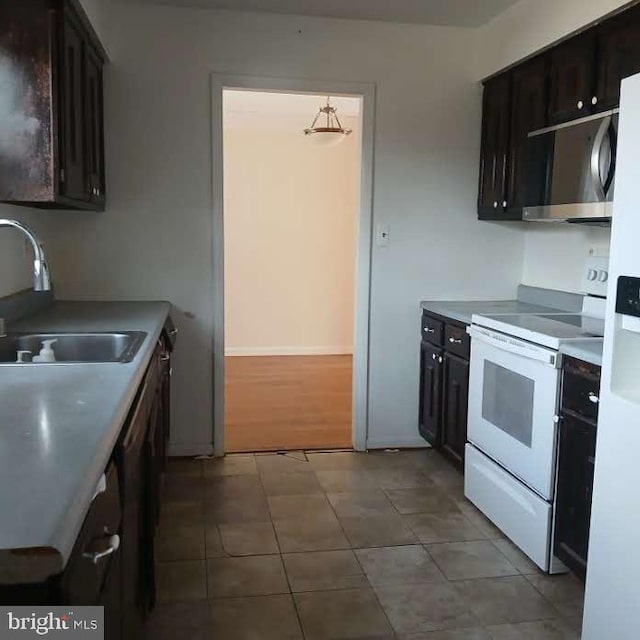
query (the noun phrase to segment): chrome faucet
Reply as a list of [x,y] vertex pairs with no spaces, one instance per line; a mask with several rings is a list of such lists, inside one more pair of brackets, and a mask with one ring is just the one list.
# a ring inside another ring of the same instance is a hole
[[32,246],[34,254],[33,273],[34,291],[49,291],[51,287],[49,268],[46,259],[44,249],[37,237],[31,229],[16,220],[6,219],[0,219],[0,227],[7,227],[14,228],[22,232],[30,242]]

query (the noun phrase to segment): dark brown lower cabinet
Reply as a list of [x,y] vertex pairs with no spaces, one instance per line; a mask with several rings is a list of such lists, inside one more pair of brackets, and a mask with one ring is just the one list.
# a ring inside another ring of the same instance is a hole
[[596,444],[596,426],[590,422],[568,414],[562,414],[560,424],[558,468],[558,480],[556,502],[556,515],[554,541],[554,553],[561,560],[575,573],[584,580],[586,575]]
[[441,425],[442,376],[443,364],[442,349],[435,347],[424,340],[421,344],[420,384],[419,427],[420,434],[433,446],[440,447],[442,442]]
[[164,411],[169,393],[168,378],[169,350],[162,338],[159,342],[131,413],[127,428],[123,432],[117,451],[122,478],[123,520],[123,561],[122,584],[123,612],[123,639],[142,637],[145,615],[155,604],[155,585],[154,546],[156,525],[159,518],[161,473],[166,463],[167,444],[164,440],[168,418]]
[[105,472],[105,489],[96,495],[90,507],[63,573],[53,576],[45,582],[32,584],[0,585],[0,603],[4,606],[59,606],[104,606],[105,640],[124,640],[122,634],[122,559],[123,555],[122,534],[122,513],[120,495],[119,475],[115,464],[111,461]]
[[467,419],[470,341],[464,324],[425,311],[422,318],[421,329],[420,383],[419,400],[419,434],[435,448],[439,448],[459,466],[463,464],[467,430]]
[[467,427],[467,420],[469,376],[469,362],[447,352],[444,357],[444,402],[442,438],[442,447],[459,462],[463,460],[466,441]]

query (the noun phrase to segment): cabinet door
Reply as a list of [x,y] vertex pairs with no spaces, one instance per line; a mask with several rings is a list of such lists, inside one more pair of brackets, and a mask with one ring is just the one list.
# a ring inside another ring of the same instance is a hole
[[136,638],[143,636],[143,618],[147,601],[147,596],[145,550],[142,545],[145,541],[145,529],[146,515],[145,511],[147,491],[146,486],[144,445],[154,390],[148,374],[138,398],[131,420],[125,428],[125,435],[117,450],[119,458],[123,504],[122,541],[122,614],[123,634],[124,638]]
[[91,45],[86,45],[86,112],[87,166],[89,197],[91,201],[99,205],[103,205],[105,198],[104,142],[103,117],[103,62]]
[[599,43],[599,57],[597,90],[595,96],[597,100],[596,109],[603,110],[619,106],[620,92],[620,83],[625,78],[640,72],[640,9],[636,7],[605,24],[600,32]]
[[443,447],[459,461],[463,460],[467,434],[468,389],[469,383],[469,362],[448,353],[444,356],[444,392],[443,433]]
[[171,419],[171,377],[172,376],[170,342],[163,336],[161,339],[160,360],[161,364],[160,401],[159,412],[160,410],[161,437],[159,445],[161,468],[162,471],[166,470],[170,437]]
[[528,186],[538,182],[531,179],[532,166],[527,166],[525,154],[528,133],[545,127],[547,107],[547,57],[539,57],[513,70],[512,78],[511,125],[509,146],[507,192],[508,210],[518,217],[522,217],[522,209],[527,204]]
[[595,67],[596,39],[593,32],[589,32],[583,35],[573,38],[567,42],[553,49],[550,54],[550,76],[549,119],[550,123],[559,123],[590,114],[592,107],[592,99],[595,95]]
[[422,341],[421,347],[420,382],[419,427],[420,434],[433,446],[438,448],[441,444],[441,407],[442,385],[442,351],[428,343]]
[[480,219],[491,220],[509,219],[506,210],[506,179],[509,131],[510,105],[510,84],[508,75],[503,75],[486,83],[484,90],[479,193],[478,202],[478,215]]
[[596,432],[595,425],[564,413],[561,417],[560,428],[558,470],[558,480],[556,504],[556,518],[554,540],[554,554],[584,580],[586,571],[595,458]]
[[75,14],[65,11],[62,18],[62,35],[59,56],[59,64],[60,110],[61,116],[58,134],[59,138],[60,160],[59,190],[62,197],[78,200],[87,200],[86,146],[85,105],[85,42],[83,30]]

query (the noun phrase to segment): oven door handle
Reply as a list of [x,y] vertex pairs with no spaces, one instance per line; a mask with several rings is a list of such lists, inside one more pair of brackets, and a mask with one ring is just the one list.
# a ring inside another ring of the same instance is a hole
[[560,359],[557,352],[495,331],[476,325],[472,325],[467,328],[467,332],[473,340],[478,340],[492,347],[496,348],[514,355],[536,361],[553,368],[559,368],[560,364]]

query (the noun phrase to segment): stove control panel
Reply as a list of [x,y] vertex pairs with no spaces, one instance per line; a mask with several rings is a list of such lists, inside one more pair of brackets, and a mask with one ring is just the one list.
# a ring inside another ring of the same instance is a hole
[[582,288],[584,293],[599,296],[606,297],[609,280],[609,259],[606,257],[597,257],[593,256],[588,258],[585,262],[583,270]]

